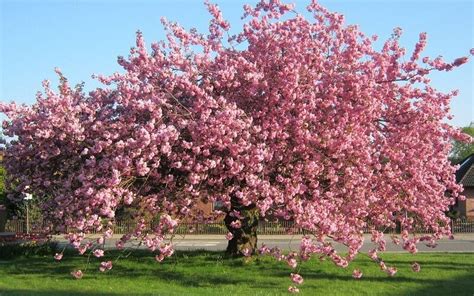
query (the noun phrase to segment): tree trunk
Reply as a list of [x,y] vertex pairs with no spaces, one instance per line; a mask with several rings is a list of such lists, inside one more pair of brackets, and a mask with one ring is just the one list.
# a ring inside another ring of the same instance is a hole
[[7,211],[5,207],[6,206],[0,205],[0,233],[5,231],[6,221],[7,223]]
[[[243,250],[247,249],[250,254],[255,253],[257,246],[257,231],[259,216],[258,210],[255,205],[245,206],[240,205],[236,199],[237,198],[231,198],[231,210],[224,219],[227,229],[233,234],[233,238],[228,243],[226,254],[230,256],[243,256]],[[240,228],[232,228],[231,223],[238,220],[242,223]],[[240,212],[242,219],[237,219],[232,213],[233,210]]]

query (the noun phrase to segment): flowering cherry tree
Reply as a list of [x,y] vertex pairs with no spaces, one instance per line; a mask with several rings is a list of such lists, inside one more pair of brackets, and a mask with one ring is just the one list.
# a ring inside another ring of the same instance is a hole
[[[361,231],[369,226],[376,247],[368,255],[390,275],[397,273],[395,267],[387,267],[376,253],[384,250],[386,242],[382,229],[403,228],[400,237],[391,237],[406,250],[415,254],[419,241],[434,246],[438,238],[452,235],[446,212],[461,190],[454,180],[454,168],[447,160],[452,137],[465,141],[459,131],[443,122],[449,115],[449,101],[457,92],[440,93],[431,86],[428,75],[433,71],[449,71],[467,62],[466,56],[447,63],[441,58],[421,57],[428,35],[421,33],[413,51],[409,53],[398,43],[403,32],[398,27],[379,51],[372,47],[378,36],[366,36],[355,25],[345,25],[342,15],[330,12],[314,1],[306,8],[311,16],[308,20],[289,4],[263,0],[254,7],[244,6],[244,28],[234,36],[216,4],[205,3],[212,17],[207,34],[185,29],[176,23],[162,19],[168,38],[147,48],[140,32],[128,58],[119,57],[118,62],[124,69],[123,73],[96,77],[104,86],[85,94],[81,86],[71,87],[59,69],[59,91],[53,91],[48,80],[44,82],[44,93],[39,93],[35,105],[0,104],[0,110],[10,118],[3,122],[4,134],[14,138],[6,149],[5,164],[9,174],[13,200],[21,192],[31,193],[40,200],[44,217],[51,224],[50,233],[65,232],[72,245],[82,254],[90,252],[98,258],[104,255],[102,244],[111,237],[117,209],[134,209],[136,228],[116,242],[120,249],[130,240],[138,240],[157,253],[158,262],[173,254],[172,235],[181,222],[207,222],[223,218],[228,228],[229,254],[249,256],[257,251],[256,226],[264,218],[290,220],[310,234],[302,238],[300,251],[284,256],[279,249],[260,248],[260,253],[270,253],[293,268],[313,255],[326,256],[343,268],[357,255],[364,241]],[[206,216],[195,207],[200,202],[220,202],[224,207]],[[347,254],[343,256],[334,251],[334,241],[347,246]],[[88,240],[87,233],[98,230],[104,235],[96,241]],[[291,279],[297,285],[303,283],[301,275],[292,272]],[[100,266],[101,271],[112,269],[112,261],[103,261]],[[158,220],[156,227],[149,231],[144,227],[152,220]],[[414,228],[429,230],[432,234],[419,236]],[[356,268],[352,276],[359,279],[363,272]],[[75,271],[73,275],[79,279],[83,272]],[[290,292],[298,292],[297,286],[290,286]]]

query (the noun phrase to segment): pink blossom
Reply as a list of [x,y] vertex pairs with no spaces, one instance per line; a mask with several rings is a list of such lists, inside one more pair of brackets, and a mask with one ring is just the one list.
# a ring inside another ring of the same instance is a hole
[[287,264],[292,268],[296,268],[298,264],[297,260],[294,258],[290,258],[287,260]]
[[241,252],[244,256],[248,257],[252,254],[252,250],[248,248],[243,248],[241,251]]
[[164,227],[165,225],[167,229],[167,230],[171,232],[178,226],[178,221],[177,219],[173,219],[170,215],[163,215],[162,217],[161,215],[160,221]]
[[399,37],[401,36],[403,32],[402,28],[398,27],[394,28],[393,31],[395,33],[393,33],[395,37]]
[[63,257],[63,253],[57,253],[54,255],[54,259],[58,261],[60,261]]
[[165,256],[162,254],[157,255],[155,257],[156,261],[161,262],[164,260]]
[[112,229],[107,229],[104,234],[104,238],[107,239],[111,238],[113,234],[113,233]]
[[332,253],[331,258],[336,265],[340,267],[345,268],[348,266],[349,262],[345,259],[338,255],[333,254]]
[[121,240],[117,240],[115,244],[117,249],[122,250],[124,247],[124,242]]
[[397,268],[393,267],[390,267],[386,269],[387,274],[390,276],[394,276],[397,272]]
[[377,254],[377,250],[376,249],[373,249],[369,250],[368,254],[371,259],[373,260],[377,260],[378,256]]
[[416,244],[417,240],[410,239],[410,240],[405,241],[403,248],[409,252],[413,254],[417,253],[418,251]]
[[112,261],[107,261],[105,262],[101,262],[99,269],[102,272],[104,272],[108,270],[112,269]]
[[81,279],[83,276],[83,272],[80,270],[74,270],[76,271],[72,271],[71,274],[75,279]]
[[98,258],[99,258],[104,256],[104,250],[98,249],[97,249],[93,251],[93,255]]
[[291,273],[290,275],[291,279],[293,282],[294,283],[299,285],[303,283],[304,280],[302,276],[298,274]]
[[295,286],[289,286],[288,291],[291,293],[298,293],[301,291]]
[[225,237],[226,239],[230,241],[231,240],[232,240],[234,236],[233,235],[231,232],[228,232]]
[[453,63],[454,66],[459,66],[463,64],[467,63],[468,59],[468,57],[460,57],[462,58],[457,58]]
[[131,194],[126,194],[128,195],[124,196],[124,203],[127,205],[131,205],[134,199],[133,195]]
[[241,226],[241,222],[240,220],[236,220],[232,222],[231,221],[230,226],[233,228],[237,229],[241,228],[242,224]]
[[353,274],[352,272],[352,277],[356,279],[360,279],[361,278],[363,274],[360,269],[354,269]]
[[239,211],[233,210],[229,215],[229,216],[236,217],[238,219],[244,219],[244,218]]
[[172,244],[171,243],[168,243],[160,245],[159,249],[161,254],[162,254],[166,257],[169,257],[173,255],[174,253],[174,249]]
[[400,239],[394,236],[392,237],[392,241],[395,245],[399,245],[400,243]]
[[421,267],[419,263],[415,262],[411,265],[413,271],[415,272],[419,272],[421,269]]
[[272,255],[276,260],[280,261],[286,257],[282,254],[281,249],[277,248],[279,247],[275,247],[270,250],[270,251]]
[[79,254],[83,255],[87,250],[88,249],[87,245],[81,245],[81,247],[80,245],[78,249],[79,253]]
[[259,249],[259,251],[258,249],[259,254],[264,255],[268,254],[272,251],[264,244],[262,244],[262,245]]

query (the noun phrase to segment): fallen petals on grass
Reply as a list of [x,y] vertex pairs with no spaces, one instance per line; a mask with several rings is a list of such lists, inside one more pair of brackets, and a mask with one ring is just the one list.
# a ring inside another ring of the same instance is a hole
[[299,289],[295,286],[289,286],[288,291],[291,293],[299,293]]

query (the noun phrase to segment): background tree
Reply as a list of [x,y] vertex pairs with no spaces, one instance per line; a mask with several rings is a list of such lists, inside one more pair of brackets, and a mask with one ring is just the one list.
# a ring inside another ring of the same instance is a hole
[[[450,159],[453,164],[457,164],[463,160],[465,158],[474,153],[474,142],[458,141],[454,140],[453,142],[453,146],[450,155]],[[470,126],[466,126],[461,129],[462,133],[469,135],[469,136],[474,138],[474,123],[471,123]]]
[[[467,62],[466,56],[447,63],[441,58],[419,57],[426,44],[426,34],[422,33],[411,55],[406,57],[406,50],[400,46],[401,29],[397,28],[379,51],[372,47],[377,36],[366,37],[355,25],[345,26],[342,15],[328,11],[314,1],[306,8],[313,15],[309,21],[293,10],[293,6],[276,1],[260,1],[255,7],[244,6],[246,22],[240,34],[230,35],[230,27],[215,4],[206,4],[212,17],[207,36],[193,30],[187,31],[176,23],[162,21],[168,33],[166,42],[152,43],[150,53],[140,32],[129,57],[117,59],[126,72],[97,78],[105,85],[86,94],[80,88],[71,88],[59,68],[60,92],[54,92],[47,80],[33,107],[0,104],[0,110],[10,118],[2,124],[6,135],[18,138],[7,147],[5,163],[10,177],[18,180],[16,192],[31,192],[40,202],[44,216],[53,226],[53,231],[64,231],[68,225],[70,242],[82,253],[88,250],[100,255],[103,240],[110,237],[117,209],[133,209],[136,228],[116,243],[120,249],[130,239],[138,239],[156,253],[159,261],[172,254],[172,234],[181,221],[206,222],[225,216],[229,241],[228,254],[251,255],[257,248],[256,227],[259,217],[271,217],[291,221],[312,235],[303,237],[299,254],[284,256],[275,248],[273,254],[293,267],[315,254],[326,256],[343,268],[358,254],[363,242],[362,230],[370,224],[373,241],[379,246],[369,254],[391,276],[397,271],[393,268],[387,268],[376,254],[385,249],[384,233],[376,229],[393,228],[399,223],[404,230],[401,236],[403,248],[414,253],[419,241],[434,245],[437,239],[451,234],[446,211],[460,190],[454,179],[454,168],[447,160],[452,138],[466,140],[460,132],[442,121],[449,116],[449,101],[457,92],[445,94],[434,90],[427,76],[431,71],[449,71]],[[225,208],[206,217],[195,207],[199,201],[221,203]],[[338,255],[329,238],[348,247],[347,256]],[[104,232],[99,244],[84,238],[92,230]],[[156,217],[160,219],[156,228],[146,232],[145,224]],[[428,229],[432,234],[417,236],[414,226]],[[294,275],[294,282],[302,282],[300,275]],[[447,199],[445,191],[453,192]],[[262,253],[270,251],[263,246]]]
[[5,204],[6,200],[5,179],[6,177],[6,171],[4,167],[0,165],[0,204]]
[[[3,150],[0,150],[0,155],[1,153],[0,160],[0,204],[5,204],[6,197],[5,182],[6,175],[6,171],[2,164],[3,156]],[[0,145],[2,145],[3,146],[6,142],[4,138],[0,135]]]

